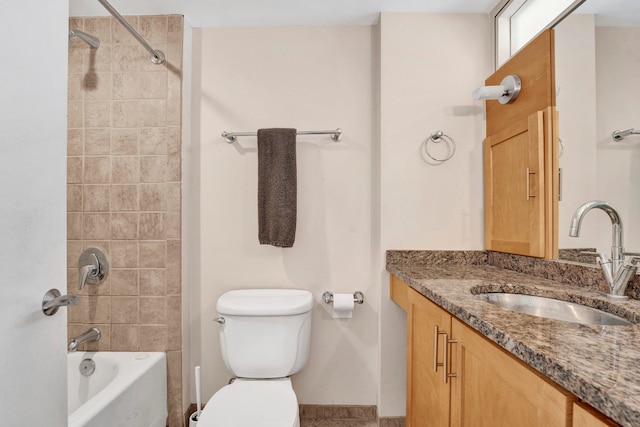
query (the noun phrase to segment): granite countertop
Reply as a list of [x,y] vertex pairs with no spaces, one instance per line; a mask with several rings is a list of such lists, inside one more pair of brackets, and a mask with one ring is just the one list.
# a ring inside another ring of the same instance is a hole
[[[430,251],[387,251],[387,271],[409,284],[413,288],[495,343],[601,412],[625,426],[640,426],[640,301],[632,299],[627,301],[613,301],[597,291],[490,265],[486,253],[481,251],[456,252]],[[519,313],[477,299],[473,294],[486,291],[521,293],[544,296],[575,302],[603,309],[638,323],[630,326],[608,326],[586,325],[542,318]]]

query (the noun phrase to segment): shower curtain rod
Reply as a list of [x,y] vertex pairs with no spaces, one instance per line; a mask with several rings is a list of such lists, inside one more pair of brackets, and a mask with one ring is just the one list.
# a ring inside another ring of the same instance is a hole
[[165,60],[165,56],[163,52],[159,50],[154,50],[144,39],[124,18],[107,0],[98,0],[107,11],[122,24],[145,49],[150,53],[151,57],[151,61],[155,64],[162,64]]
[[[323,134],[327,134],[331,135],[331,139],[336,142],[341,141],[342,129],[338,128],[335,130],[329,130],[307,131],[297,131],[296,135],[308,135]],[[222,136],[227,142],[231,144],[237,141],[237,136],[257,136],[257,132],[233,132],[223,131]]]

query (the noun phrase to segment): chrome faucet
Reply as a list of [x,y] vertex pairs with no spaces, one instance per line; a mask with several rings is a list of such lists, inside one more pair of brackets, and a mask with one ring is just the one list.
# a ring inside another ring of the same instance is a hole
[[82,334],[78,336],[71,339],[68,345],[68,351],[73,352],[77,351],[78,347],[83,344],[89,342],[94,342],[99,340],[101,336],[100,330],[94,327],[88,330]]
[[62,295],[59,290],[55,289],[50,289],[45,295],[42,301],[42,310],[45,315],[50,316],[56,313],[60,307],[76,305],[80,302],[79,297],[72,295]]
[[584,217],[591,209],[597,208],[602,210],[607,213],[611,220],[612,224],[612,236],[611,257],[607,258],[603,251],[598,255],[597,260],[609,285],[609,297],[620,299],[628,299],[624,294],[629,281],[633,278],[638,267],[637,263],[640,258],[636,257],[630,257],[625,263],[625,253],[623,245],[623,230],[621,218],[615,208],[608,203],[603,201],[589,201],[578,207],[571,218],[569,236],[574,237],[578,237],[580,233],[581,224]]

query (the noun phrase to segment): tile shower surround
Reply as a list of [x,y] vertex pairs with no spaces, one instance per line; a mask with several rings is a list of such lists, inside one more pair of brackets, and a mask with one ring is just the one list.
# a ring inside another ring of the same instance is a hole
[[[168,427],[182,427],[181,345],[181,85],[183,16],[126,16],[129,23],[156,49],[162,50],[167,58],[167,64],[155,65],[149,59],[149,55],[125,29],[111,17],[70,18],[68,28],[82,30],[101,39],[100,48],[93,50],[77,38],[73,38],[69,52],[68,106],[68,167],[67,184],[68,292],[80,295],[80,305],[68,309],[68,334],[72,337],[95,325],[103,332],[100,341],[82,346],[80,350],[143,351],[164,351],[168,356]],[[100,247],[107,254],[111,268],[107,281],[98,286],[87,285],[83,291],[77,291],[78,272],[77,263],[81,250],[91,246]]]

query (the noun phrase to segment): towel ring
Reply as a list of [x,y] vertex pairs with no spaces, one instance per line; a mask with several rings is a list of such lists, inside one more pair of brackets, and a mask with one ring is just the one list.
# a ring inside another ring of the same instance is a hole
[[[444,162],[452,158],[455,153],[456,149],[456,145],[454,140],[450,137],[439,130],[432,133],[423,143],[423,148],[426,155],[431,159],[438,162]],[[438,158],[433,156],[429,151],[429,142],[439,143],[443,140],[447,145],[449,149],[449,152],[447,156],[443,158]]]

